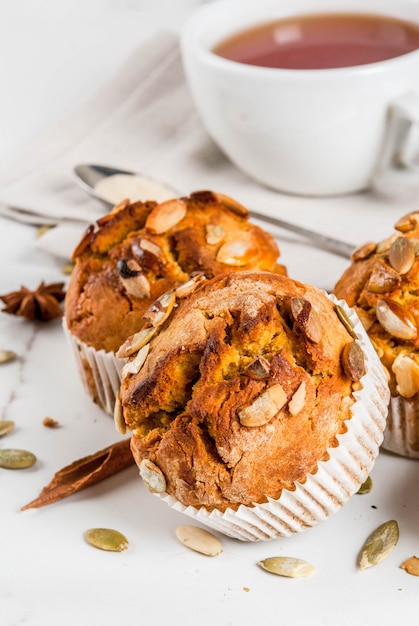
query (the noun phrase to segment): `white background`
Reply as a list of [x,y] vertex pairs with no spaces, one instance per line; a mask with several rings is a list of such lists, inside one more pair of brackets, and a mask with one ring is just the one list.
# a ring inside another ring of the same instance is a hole
[[[47,508],[20,512],[20,507],[35,497],[57,469],[118,439],[112,421],[90,402],[81,388],[58,321],[47,326],[31,324],[0,313],[0,348],[16,350],[20,359],[0,367],[0,418],[16,420],[16,430],[0,446],[31,449],[39,458],[33,469],[21,471],[0,470],[0,626],[103,626],[125,624],[173,625],[264,626],[312,624],[318,626],[396,624],[411,626],[418,624],[419,580],[400,569],[401,561],[419,552],[419,463],[381,452],[372,473],[374,486],[370,495],[356,496],[326,523],[296,537],[251,545],[222,537],[224,553],[212,559],[190,552],[176,541],[175,526],[189,521],[146,492],[133,467],[105,482]],[[200,2],[191,0],[2,0],[0,7],[0,168],[4,167],[27,146],[56,124],[115,68],[138,42],[163,26],[178,30],[188,14]],[[311,213],[306,200],[301,212],[305,225],[357,242],[385,237],[401,214],[418,206],[415,199],[400,203],[355,196],[323,209],[318,201]],[[42,280],[63,280],[59,263],[32,248],[35,229],[2,219],[0,223],[0,294],[25,286],[34,287]],[[277,240],[291,275],[321,287],[331,288],[348,261],[298,244],[295,239],[283,233]],[[360,572],[356,564],[358,550],[369,533],[387,519],[396,519],[400,526],[400,543],[388,559],[373,569]],[[317,570],[310,579],[292,580],[276,577],[258,569],[257,560],[276,555],[294,556],[310,561]],[[94,526],[115,527],[129,537],[130,548],[117,555],[96,550],[84,543],[83,531]],[[41,425],[46,414],[60,421],[60,428],[51,431]],[[292,210],[283,198],[285,215]]]

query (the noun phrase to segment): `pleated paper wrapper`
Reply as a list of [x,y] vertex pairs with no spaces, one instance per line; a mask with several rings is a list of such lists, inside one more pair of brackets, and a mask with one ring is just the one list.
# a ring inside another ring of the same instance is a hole
[[107,352],[104,350],[97,350],[89,346],[70,333],[64,318],[63,323],[63,329],[75,361],[78,373],[84,388],[93,401],[108,414],[112,416],[114,412],[115,401],[120,388],[121,376],[120,372],[123,366],[126,362],[126,359],[117,358],[113,352]]
[[324,521],[331,515],[339,510],[359,488],[368,476],[378,455],[386,423],[389,399],[389,390],[386,376],[380,360],[355,312],[342,301],[338,301],[333,295],[328,297],[345,310],[356,334],[358,343],[363,349],[367,372],[361,380],[362,388],[353,393],[356,400],[352,407],[352,418],[346,421],[347,431],[337,436],[338,446],[328,449],[329,459],[318,463],[316,472],[308,475],[303,483],[295,483],[295,490],[283,490],[279,499],[270,499],[265,503],[248,506],[241,505],[238,510],[228,509],[224,512],[214,510],[210,512],[203,508],[187,507],[168,494],[155,494],[172,508],[187,515],[196,522],[231,537],[245,541],[268,540],[292,535],[308,529]]
[[391,398],[386,428],[384,434],[383,448],[404,457],[419,459],[419,399],[417,393],[413,398],[407,399],[400,396],[396,396]]

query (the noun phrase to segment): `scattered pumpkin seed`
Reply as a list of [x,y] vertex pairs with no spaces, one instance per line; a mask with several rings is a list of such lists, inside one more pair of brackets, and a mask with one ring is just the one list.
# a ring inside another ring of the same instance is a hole
[[395,229],[401,232],[405,233],[414,230],[418,227],[419,223],[419,212],[415,211],[407,214],[400,218],[395,225]]
[[418,331],[415,319],[408,309],[396,301],[389,299],[379,299],[376,303],[376,316],[379,322],[385,331],[397,338],[412,341],[417,337]]
[[402,236],[400,236],[392,243],[389,252],[389,260],[390,264],[395,270],[401,274],[406,274],[412,267],[415,261],[415,250],[414,246],[410,240]]
[[393,268],[385,264],[377,263],[373,268],[366,286],[367,290],[375,294],[385,294],[394,290],[401,286],[401,275]]
[[238,267],[242,267],[250,263],[258,253],[258,248],[251,236],[247,236],[243,233],[242,238],[236,237],[233,239],[225,241],[218,250],[216,257],[216,261],[228,266]]
[[206,242],[210,245],[215,245],[222,242],[226,235],[225,231],[220,224],[216,224],[208,223],[206,226]]
[[358,561],[359,566],[361,570],[368,568],[377,564],[386,558],[394,549],[399,539],[399,529],[397,521],[393,520],[389,520],[381,525],[368,537],[361,550]]
[[339,305],[336,305],[336,312],[338,317],[342,324],[353,339],[357,339],[357,337],[352,325],[352,324],[344,308]]
[[128,337],[124,343],[120,346],[116,354],[117,358],[125,358],[131,356],[142,348],[147,345],[153,336],[156,332],[156,327],[146,327],[146,328]]
[[46,416],[43,420],[42,422],[43,426],[47,427],[48,428],[56,428],[59,426],[59,422],[51,417],[50,416]]
[[0,452],[0,467],[8,469],[21,469],[28,468],[34,465],[37,459],[35,455],[29,451],[17,449],[2,449]]
[[196,272],[192,273],[189,280],[181,284],[175,288],[175,292],[176,298],[181,299],[186,297],[190,295],[202,282],[206,281],[206,275],[202,272]]
[[124,420],[122,403],[121,401],[119,391],[116,395],[114,409],[114,413],[113,415],[114,419],[115,427],[118,433],[124,435],[126,432],[126,424]]
[[264,356],[259,356],[248,364],[244,372],[243,371],[244,375],[255,380],[264,380],[268,379],[272,377],[272,373],[270,363]]
[[8,420],[0,420],[0,437],[8,434],[14,429],[15,423],[14,421]]
[[302,297],[291,297],[291,312],[295,321],[308,339],[314,343],[319,343],[323,334],[323,330],[321,321],[318,315],[309,301]]
[[188,207],[188,203],[181,199],[170,199],[155,206],[148,216],[145,224],[145,228],[154,234],[163,234],[175,226],[185,217]]
[[412,556],[405,561],[401,564],[401,568],[405,570],[407,573],[415,576],[419,576],[419,558],[416,556]]
[[48,231],[54,227],[54,225],[49,224],[46,224],[42,225],[37,229],[35,237],[38,238],[39,238]]
[[146,360],[150,348],[150,344],[146,344],[139,350],[136,356],[132,359],[126,362],[121,371],[122,378],[124,378],[130,374],[136,375],[140,371]]
[[360,487],[357,493],[363,495],[369,493],[372,489],[373,483],[371,477],[367,477],[367,478],[364,482]]
[[176,536],[181,543],[190,549],[198,552],[207,556],[216,556],[222,552],[222,544],[220,540],[209,532],[197,526],[185,525],[176,527]]
[[291,415],[295,416],[299,414],[304,407],[306,398],[306,382],[303,380],[293,395],[288,405],[288,409]]
[[310,576],[315,570],[313,566],[308,562],[304,560],[292,557],[280,556],[275,557],[271,557],[258,562],[258,565],[267,571],[276,575],[294,578]]
[[150,297],[150,282],[135,259],[120,258],[117,263],[117,269],[122,284],[126,292],[131,296],[138,299]]
[[128,541],[124,535],[117,530],[105,528],[93,528],[85,531],[85,540],[91,545],[99,549],[107,551],[120,552],[126,550],[128,547]]
[[65,275],[71,275],[73,271],[75,266],[75,262],[68,262],[61,267],[61,272]]
[[239,411],[238,416],[241,424],[246,427],[255,427],[262,426],[270,421],[280,410],[285,404],[287,400],[287,394],[279,383],[276,383],[263,392],[248,406]]
[[396,380],[396,389],[398,394],[404,398],[412,398],[419,390],[419,365],[408,354],[399,353],[392,365],[391,368]]
[[147,487],[151,493],[164,493],[166,490],[166,481],[165,477],[163,473],[158,466],[151,461],[147,459],[143,459],[140,464],[139,471],[140,475],[144,482]]
[[0,364],[2,364],[13,360],[17,358],[17,354],[13,351],[9,350],[0,349]]
[[375,242],[367,242],[354,250],[351,255],[352,261],[357,261],[365,259],[372,255],[376,251],[377,245]]
[[364,356],[362,349],[356,341],[353,341],[345,345],[341,354],[341,362],[345,375],[354,382],[358,382],[364,375],[366,371]]

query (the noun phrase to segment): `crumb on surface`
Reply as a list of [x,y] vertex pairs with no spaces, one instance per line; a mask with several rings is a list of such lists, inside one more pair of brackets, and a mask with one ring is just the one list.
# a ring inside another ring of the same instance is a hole
[[56,420],[48,416],[46,416],[43,420],[42,422],[43,426],[47,427],[48,428],[55,428],[59,426],[59,422]]

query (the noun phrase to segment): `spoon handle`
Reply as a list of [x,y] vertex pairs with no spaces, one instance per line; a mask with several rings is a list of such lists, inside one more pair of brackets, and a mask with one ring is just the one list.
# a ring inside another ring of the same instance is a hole
[[248,214],[253,218],[263,221],[270,224],[295,233],[301,235],[316,244],[323,249],[346,258],[351,258],[351,253],[355,250],[356,246],[327,236],[286,221],[282,220],[278,218],[259,213],[251,209]]

